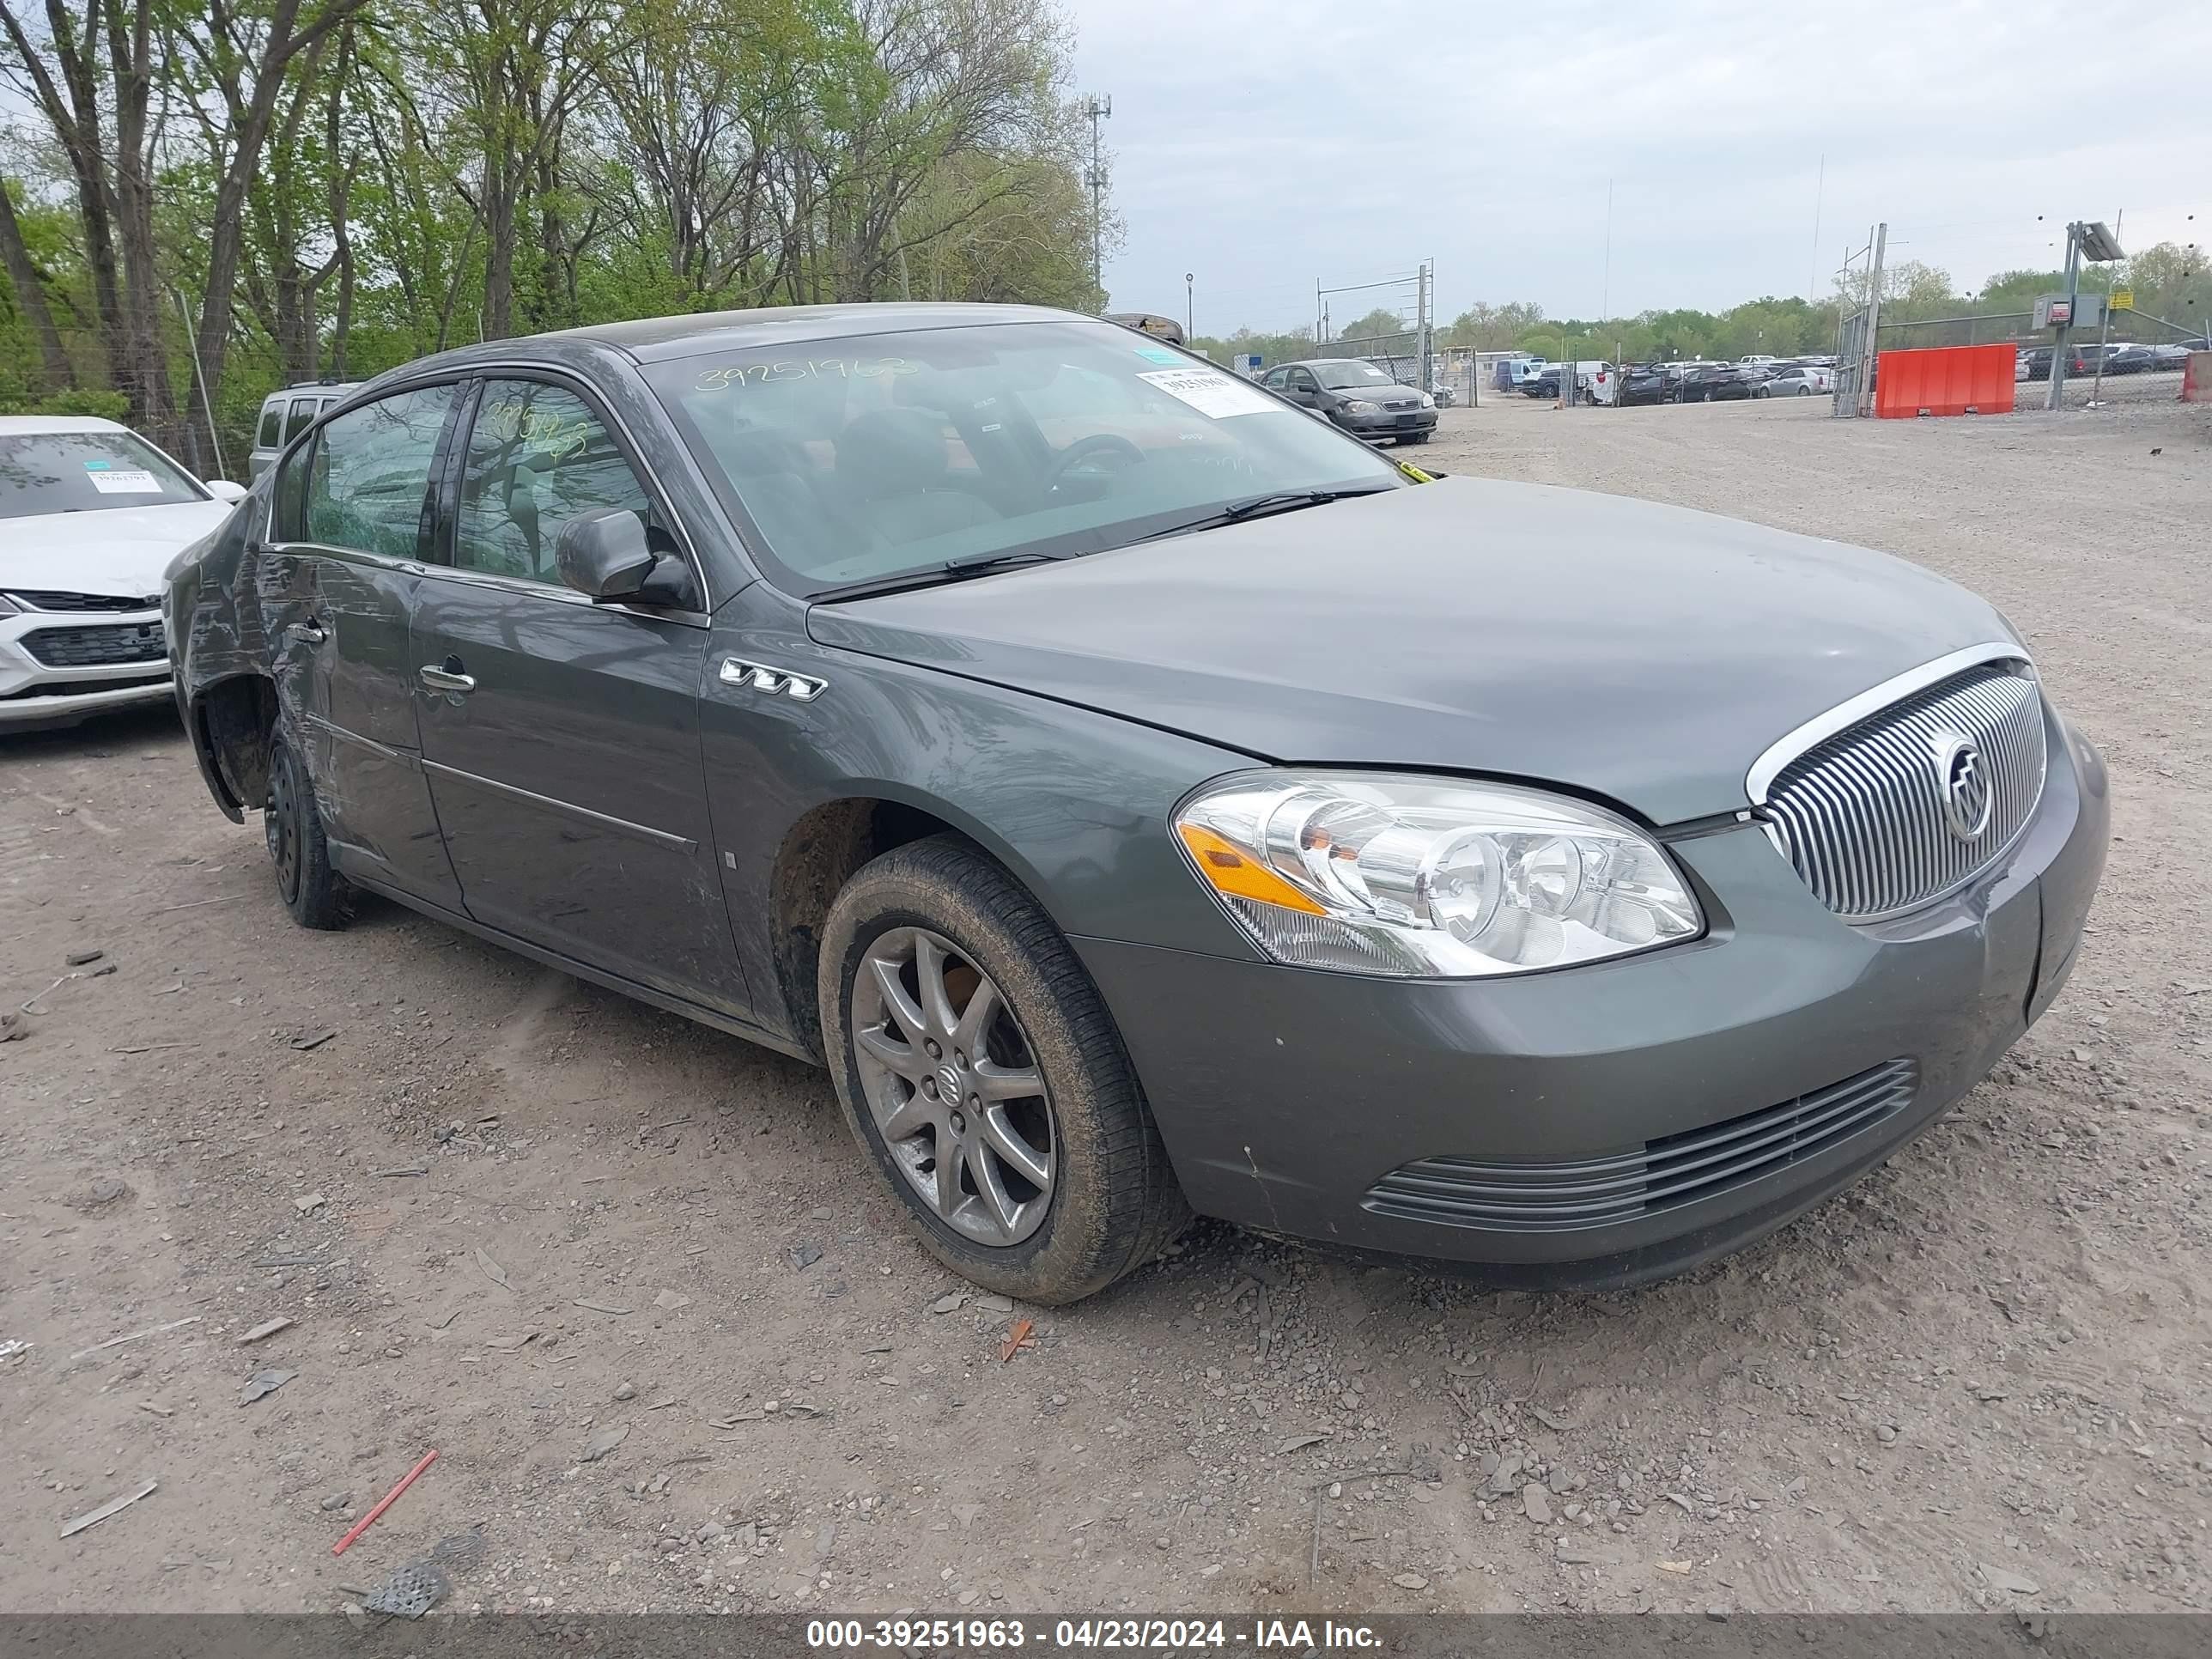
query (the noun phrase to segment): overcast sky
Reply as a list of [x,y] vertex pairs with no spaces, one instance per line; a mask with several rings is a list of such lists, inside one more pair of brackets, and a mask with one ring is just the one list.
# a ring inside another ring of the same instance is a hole
[[[1553,0],[1532,8],[1485,0],[1067,0],[1079,27],[1078,91],[1110,94],[1113,196],[1128,234],[1104,274],[1114,306],[1184,315],[1183,272],[1194,272],[1199,333],[1311,322],[1315,287],[1396,277],[1432,257],[1443,320],[1477,301],[1535,300],[1550,315],[1592,317],[1680,306],[1714,309],[1765,294],[1826,292],[1844,249],[1886,218],[1893,260],[1926,260],[1971,289],[2002,269],[2058,265],[2067,219],[2125,217],[2124,243],[2212,241],[2211,4],[2197,0],[2130,10],[2094,3],[1966,0]],[[1332,316],[1344,322],[1388,290],[1335,299]]]

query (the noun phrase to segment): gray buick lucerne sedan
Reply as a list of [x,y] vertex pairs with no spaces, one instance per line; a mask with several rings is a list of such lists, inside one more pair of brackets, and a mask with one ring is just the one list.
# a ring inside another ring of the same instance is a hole
[[281,900],[306,927],[340,927],[360,891],[377,893],[597,982],[828,1067],[859,1147],[936,1255],[981,1285],[1049,1304],[1085,1296],[1149,1259],[1194,1211],[1374,1256],[1458,1261],[1502,1282],[1627,1284],[1679,1270],[1771,1231],[1889,1156],[1974,1085],[2055,998],[2071,969],[2108,840],[2105,766],[2046,698],[2027,647],[1988,603],[1925,570],[1859,549],[1621,497],[1432,475],[1394,463],[1266,390],[1111,323],[1025,307],[888,305],[672,317],[465,348],[371,381],[294,440],[232,518],[172,566],[176,691],[210,791],[230,818],[260,810]]

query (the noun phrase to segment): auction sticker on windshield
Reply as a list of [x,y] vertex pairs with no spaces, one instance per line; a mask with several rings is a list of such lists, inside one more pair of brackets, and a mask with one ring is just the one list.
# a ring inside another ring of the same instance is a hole
[[1212,418],[1223,418],[1262,412],[1286,412],[1285,406],[1243,381],[1224,374],[1200,368],[1140,373],[1138,378]]
[[164,486],[150,471],[143,469],[119,468],[105,460],[84,462],[88,478],[96,491],[100,494],[161,493]]

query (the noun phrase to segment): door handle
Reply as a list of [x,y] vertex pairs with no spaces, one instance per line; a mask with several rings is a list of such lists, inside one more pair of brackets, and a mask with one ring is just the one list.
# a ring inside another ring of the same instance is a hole
[[477,684],[475,678],[459,672],[435,664],[422,665],[419,671],[420,678],[425,686],[438,691],[465,694],[473,691]]
[[325,629],[318,623],[312,620],[289,624],[284,631],[290,639],[307,644],[321,644],[328,638]]

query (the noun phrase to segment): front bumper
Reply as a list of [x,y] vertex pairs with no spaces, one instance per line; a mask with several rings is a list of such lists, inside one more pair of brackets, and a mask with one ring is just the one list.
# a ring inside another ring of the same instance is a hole
[[26,611],[0,618],[0,731],[69,725],[107,709],[162,701],[172,696],[169,659],[161,646],[161,611],[155,609],[138,611]]
[[[2052,715],[2050,775],[2036,815],[2013,849],[1970,888],[1929,910],[1873,927],[1849,927],[1820,905],[1754,824],[1674,843],[1712,924],[1700,941],[1613,963],[1488,981],[1390,981],[1299,969],[1088,939],[1075,943],[1117,1018],[1187,1196],[1196,1209],[1243,1224],[1381,1255],[1478,1263],[1499,1283],[1621,1285],[1676,1273],[1771,1231],[1885,1158],[1972,1089],[2050,1004],[2069,972],[2105,858],[2110,815],[2103,764],[2093,749]],[[1390,1194],[1424,1159],[1565,1181],[1573,1211],[1592,1176],[1756,1134],[1783,1151],[1733,1182],[1650,1184],[1653,1202],[1613,1206],[1601,1221],[1474,1222],[1411,1215]],[[1906,1061],[1910,1086],[1883,1111],[1837,1117],[1838,1086],[1876,1075]],[[1785,1109],[1809,1101],[1846,1132],[1794,1140]]]
[[1342,428],[1364,439],[1377,441],[1432,432],[1437,424],[1437,410],[1430,409],[1365,416],[1336,415],[1334,418]]

